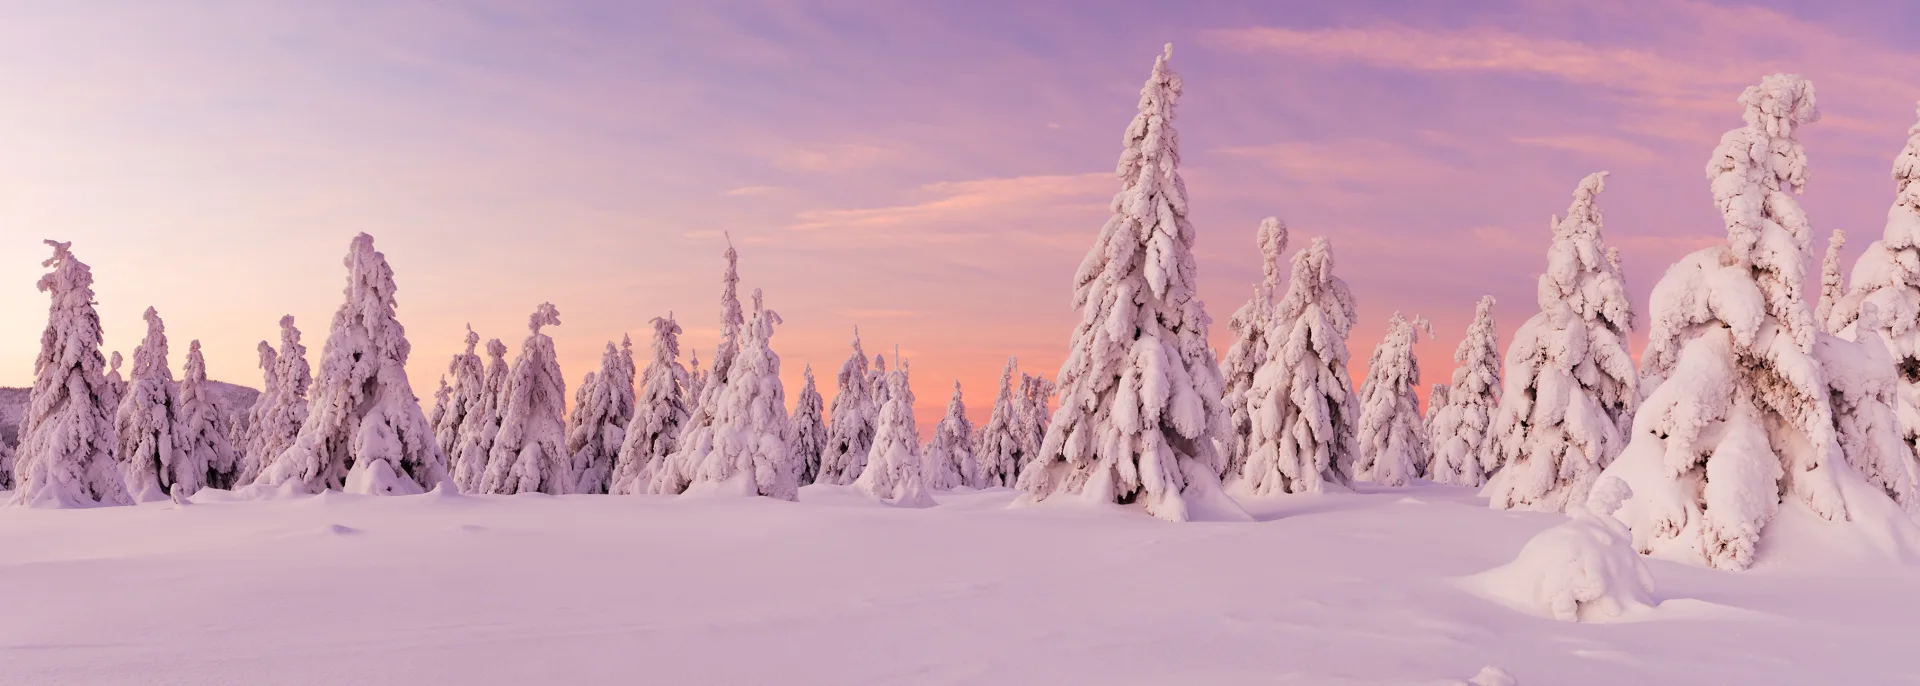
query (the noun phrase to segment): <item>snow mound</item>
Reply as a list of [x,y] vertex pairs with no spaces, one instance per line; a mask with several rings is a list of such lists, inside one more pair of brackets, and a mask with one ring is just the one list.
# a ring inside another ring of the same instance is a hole
[[344,485],[344,492],[362,495],[416,495],[422,493],[418,485],[410,479],[400,477],[383,458],[357,462],[348,472]]
[[1526,543],[1515,561],[1468,579],[1468,586],[1488,598],[1529,613],[1566,621],[1611,621],[1639,611],[1653,609],[1653,577],[1632,544],[1632,534],[1625,524],[1611,516],[1632,493],[1625,481],[1608,476],[1595,483],[1584,510],[1576,508],[1570,521],[1541,532]]

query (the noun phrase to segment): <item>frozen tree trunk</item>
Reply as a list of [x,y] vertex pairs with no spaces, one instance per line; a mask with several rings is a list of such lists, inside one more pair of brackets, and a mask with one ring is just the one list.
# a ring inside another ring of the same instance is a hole
[[573,468],[580,476],[573,492],[595,494],[608,493],[616,456],[624,441],[626,427],[631,423],[635,404],[632,349],[629,337],[618,350],[610,341],[606,346],[600,371],[589,374],[579,390],[567,429],[567,449],[572,455]]
[[[769,348],[774,326],[782,321],[777,313],[763,307],[761,292],[754,290],[752,316],[745,322],[743,341],[725,366],[729,373],[722,384],[708,386],[710,395],[716,387],[722,391],[711,398],[713,408],[710,422],[702,423],[697,411],[674,457],[692,466],[685,493],[768,497],[790,501],[798,499],[788,443],[789,429],[783,388],[779,376],[779,357]],[[722,366],[716,359],[715,374]]]
[[132,504],[116,454],[117,441],[114,429],[115,394],[103,372],[104,360],[100,352],[101,329],[94,303],[91,269],[72,255],[71,243],[48,241],[55,254],[42,264],[53,269],[39,280],[38,289],[51,297],[49,318],[34,367],[35,379],[22,420],[14,466],[15,489],[10,502],[18,505],[59,508]]
[[[727,384],[731,383],[732,367],[739,351],[744,318],[737,295],[738,275],[738,256],[730,241],[724,254],[727,264],[723,277],[721,337],[707,380],[694,400],[694,405],[675,450],[654,468],[648,488],[650,493],[677,494],[684,492],[696,478],[711,445],[713,426],[720,412],[722,398],[728,396]],[[780,424],[785,424],[785,410],[782,402]],[[697,445],[690,441],[697,433],[702,441]]]
[[1232,480],[1242,473],[1253,445],[1251,416],[1247,398],[1260,366],[1267,358],[1267,336],[1276,292],[1280,285],[1280,263],[1288,243],[1288,232],[1284,223],[1273,216],[1261,221],[1256,237],[1262,260],[1263,281],[1255,286],[1253,297],[1229,318],[1228,325],[1234,336],[1234,342],[1229,346],[1223,365],[1223,376],[1226,389],[1225,404],[1231,424],[1227,440],[1222,442],[1222,478]]
[[485,366],[476,351],[480,338],[469,326],[464,340],[465,351],[455,355],[449,364],[447,375],[452,379],[445,404],[446,410],[433,421],[436,443],[451,460],[457,460],[460,436],[464,425],[484,402],[485,388]]
[[1488,434],[1499,399],[1501,362],[1492,310],[1495,303],[1493,296],[1485,296],[1480,301],[1465,338],[1455,351],[1454,359],[1457,364],[1450,385],[1434,385],[1435,393],[1429,397],[1429,414],[1434,417],[1428,428],[1434,456],[1427,476],[1437,483],[1477,487],[1484,485],[1483,466]]
[[461,422],[455,453],[451,456],[453,479],[460,493],[477,493],[481,491],[494,443],[499,432],[505,408],[505,400],[511,372],[505,357],[506,347],[499,339],[490,339],[487,344],[489,356],[474,409]]
[[505,494],[536,492],[557,495],[571,493],[579,482],[579,475],[574,472],[571,454],[566,450],[565,385],[551,338],[542,332],[543,326],[560,326],[559,313],[551,303],[542,303],[529,318],[530,333],[510,371],[502,402],[503,407],[500,428],[494,440],[480,490],[484,493]]
[[823,454],[828,442],[828,430],[823,417],[824,401],[817,389],[815,378],[810,365],[803,371],[804,385],[796,400],[794,413],[790,424],[793,434],[790,442],[796,473],[796,485],[803,486],[814,483],[820,472]]
[[872,387],[869,381],[869,366],[856,328],[852,344],[853,350],[836,377],[837,391],[831,407],[831,421],[817,479],[818,483],[843,485],[852,483],[862,472],[873,441],[877,408],[871,396]]
[[1329,241],[1320,236],[1293,257],[1289,289],[1270,317],[1266,360],[1262,362],[1248,393],[1252,443],[1239,487],[1252,496],[1298,493],[1322,493],[1330,488],[1345,489],[1359,450],[1355,432],[1357,420],[1353,388],[1349,377],[1347,339],[1356,318],[1353,297],[1344,282],[1333,274],[1334,261]]
[[[228,436],[226,415],[207,392],[206,366],[199,341],[193,340],[190,345],[179,388],[180,420],[176,427],[177,454],[182,470],[204,465],[203,486],[231,490],[239,471],[239,460]],[[181,489],[177,487],[170,492],[176,496],[192,495],[192,489]]]
[[1563,511],[1571,504],[1582,503],[1601,472],[1625,447],[1639,396],[1638,384],[1626,343],[1635,318],[1625,292],[1616,252],[1603,244],[1603,216],[1595,199],[1604,189],[1605,171],[1586,176],[1575,190],[1566,218],[1550,221],[1553,236],[1545,272],[1538,281],[1537,300],[1541,310],[1519,328],[1506,354],[1503,391],[1482,455],[1482,471],[1491,475],[1486,490],[1491,508]]
[[354,238],[344,264],[349,272],[344,304],[337,310],[321,357],[321,367],[307,418],[293,444],[274,458],[258,480],[262,484],[312,493],[330,489],[373,494],[410,494],[436,487],[447,480],[446,459],[437,444],[404,371],[411,348],[395,315],[395,282],[384,255],[374,249],[372,236],[362,233]]
[[267,382],[256,405],[257,414],[251,417],[248,442],[242,447],[242,468],[234,483],[241,485],[254,483],[264,469],[273,459],[292,445],[309,414],[308,394],[312,383],[311,369],[306,357],[307,350],[301,342],[301,334],[292,315],[281,317],[281,346],[277,353],[269,354],[264,340],[261,358],[262,365],[272,364],[273,369],[266,374]]
[[1178,173],[1178,137],[1171,124],[1182,81],[1168,68],[1169,45],[1142,89],[1136,118],[1129,125],[1116,173],[1123,185],[1111,203],[1112,215],[1075,275],[1074,307],[1083,314],[1070,339],[1068,357],[1059,375],[1062,399],[1038,455],[1018,478],[1024,502],[1069,497],[1095,502],[1140,504],[1148,514],[1171,521],[1186,521],[1195,516],[1246,518],[1219,489],[1220,460],[1214,444],[1228,428],[1219,369],[1205,338],[1210,320],[1194,291],[1197,275],[1186,188]]
[[147,324],[147,335],[134,352],[134,367],[128,388],[114,417],[118,446],[116,453],[121,459],[128,491],[137,503],[167,500],[176,487],[186,496],[203,488],[207,470],[204,464],[189,464],[177,450],[180,410],[179,391],[168,366],[168,346],[163,323],[155,310],[149,306],[143,316]]
[[1360,450],[1354,473],[1357,478],[1390,487],[1407,486],[1421,473],[1432,458],[1415,390],[1420,382],[1418,364],[1412,350],[1422,327],[1432,336],[1431,324],[1417,315],[1410,323],[1396,311],[1390,321],[1387,334],[1370,359],[1367,376],[1361,388],[1358,438]]
[[901,364],[898,369],[885,375],[887,387],[886,400],[880,410],[873,444],[864,470],[853,485],[863,492],[898,506],[911,507],[931,507],[935,505],[922,474],[923,458],[920,452],[920,439],[913,413],[914,398],[905,365]]
[[685,398],[691,374],[678,363],[678,335],[683,331],[671,315],[653,319],[652,358],[642,377],[642,389],[618,452],[608,492],[619,495],[646,493],[655,472],[675,450],[678,439],[689,415]]
[[973,450],[977,467],[970,485],[976,488],[1010,487],[1016,484],[1019,466],[1027,450],[1020,433],[1021,411],[1014,401],[1012,379],[1016,369],[1016,359],[1008,358],[988,422],[981,429]]
[[973,425],[967,418],[960,384],[957,379],[945,415],[935,428],[933,436],[923,448],[925,484],[929,489],[951,489],[974,484],[977,469],[972,448]]

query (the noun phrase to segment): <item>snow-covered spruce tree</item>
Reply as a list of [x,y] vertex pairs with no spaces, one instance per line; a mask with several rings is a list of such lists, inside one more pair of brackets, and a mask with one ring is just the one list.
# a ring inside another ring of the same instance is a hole
[[565,417],[565,385],[551,338],[542,332],[543,326],[560,326],[559,312],[551,303],[542,303],[529,318],[530,333],[512,367],[502,400],[501,424],[493,444],[480,490],[484,493],[501,494],[535,492],[559,495],[571,493],[579,481],[567,444]]
[[177,451],[180,416],[179,389],[168,366],[168,345],[162,321],[154,308],[149,307],[142,316],[147,324],[147,335],[134,351],[133,368],[127,391],[115,415],[115,429],[118,440],[116,454],[122,462],[128,491],[137,503],[166,500],[176,487],[186,496],[202,489],[207,471],[205,464],[191,464]]
[[647,492],[653,473],[675,450],[678,439],[689,415],[686,396],[690,373],[678,363],[678,336],[682,330],[670,313],[667,317],[653,319],[652,358],[640,381],[642,388],[615,460],[614,472],[610,480],[608,492],[617,495],[627,495]]
[[572,455],[573,468],[578,477],[574,493],[607,494],[617,453],[624,442],[625,430],[632,420],[635,401],[631,339],[626,337],[618,349],[609,341],[603,354],[602,366],[598,372],[589,373],[579,390],[567,426],[567,449]]
[[47,241],[55,253],[42,266],[54,269],[39,280],[38,289],[51,297],[49,319],[34,366],[35,379],[21,423],[14,465],[14,490],[10,503],[34,507],[78,507],[132,504],[115,452],[117,444],[114,423],[113,391],[104,374],[99,317],[94,308],[91,269],[72,255],[70,242]]
[[1253,442],[1241,478],[1243,487],[1254,496],[1289,493],[1318,493],[1346,486],[1359,452],[1356,436],[1357,411],[1349,373],[1347,339],[1355,320],[1355,303],[1346,283],[1333,274],[1334,260],[1328,238],[1319,237],[1293,257],[1289,289],[1271,314],[1266,361],[1261,364],[1248,397]]
[[1006,365],[988,422],[981,428],[973,451],[976,462],[976,469],[970,486],[977,488],[1010,487],[1016,484],[1020,464],[1027,453],[1021,434],[1021,409],[1015,402],[1012,381],[1016,368],[1016,360],[1010,357]]
[[429,411],[427,416],[429,426],[437,428],[443,422],[448,410],[448,406],[451,402],[452,390],[445,374],[439,376],[438,385],[433,395],[435,402],[433,408]]
[[207,388],[206,366],[199,340],[192,340],[179,386],[180,413],[176,436],[177,453],[182,465],[205,465],[204,483],[206,487],[230,489],[234,486],[240,466],[237,454],[228,437],[226,413],[220,409]]
[[1433,418],[1428,427],[1433,457],[1426,476],[1439,483],[1479,487],[1485,482],[1483,453],[1501,390],[1499,373],[1501,362],[1492,310],[1496,300],[1491,295],[1480,300],[1466,336],[1454,352],[1455,368],[1450,385],[1435,385],[1429,400],[1429,413]]
[[925,466],[923,470],[925,485],[931,489],[950,489],[971,485],[976,482],[975,474],[977,470],[973,453],[972,441],[973,427],[967,417],[960,384],[956,379],[946,414],[934,429],[933,435],[922,449]]
[[1577,187],[1566,216],[1550,221],[1553,236],[1545,272],[1538,280],[1537,301],[1541,309],[1517,330],[1505,357],[1504,386],[1482,457],[1482,469],[1491,479],[1484,492],[1495,509],[1565,511],[1569,504],[1585,503],[1591,484],[1625,446],[1640,392],[1626,342],[1635,317],[1626,295],[1616,250],[1605,246],[1602,235],[1603,217],[1595,198],[1604,189],[1605,171],[1586,176]]
[[0,440],[0,490],[11,490],[15,487],[14,476],[16,447]]
[[477,493],[481,490],[493,446],[500,429],[505,407],[504,401],[510,377],[510,367],[505,358],[506,345],[498,339],[491,339],[486,343],[489,356],[481,383],[477,402],[460,425],[454,454],[449,456],[452,474],[457,490],[462,493]]
[[[713,399],[711,422],[690,424],[674,458],[694,466],[685,493],[762,496],[792,501],[798,498],[788,443],[789,431],[783,387],[779,377],[780,360],[769,345],[776,325],[783,322],[777,313],[764,307],[760,290],[752,292],[752,315],[745,323],[741,344],[726,367],[729,371],[724,383],[710,384],[709,389],[722,389]],[[715,373],[722,367],[716,358]]]
[[241,469],[235,481],[236,486],[254,483],[266,465],[294,442],[309,413],[308,395],[312,382],[311,367],[306,358],[307,349],[301,342],[301,334],[291,314],[280,318],[281,344],[276,354],[268,355],[263,348],[261,359],[263,365],[271,363],[274,369],[266,374],[267,380],[255,408],[258,412],[251,416],[247,441],[237,448],[241,451]]
[[395,314],[395,281],[384,255],[375,250],[372,237],[363,233],[354,237],[344,263],[349,272],[343,305],[335,313],[322,357],[308,416],[293,444],[265,467],[258,483],[310,492],[339,488],[352,492],[374,494],[410,494],[433,488],[447,480],[446,458],[440,450],[408,380],[404,366],[412,349]]
[[1884,341],[1877,305],[1870,300],[1852,304],[1850,327],[1835,335],[1819,334],[1813,353],[1826,375],[1830,403],[1841,452],[1857,473],[1900,505],[1911,517],[1920,516],[1920,465],[1914,462],[1912,449],[1904,442],[1899,412],[1900,378],[1894,359]]
[[110,354],[109,369],[105,376],[105,384],[106,398],[111,408],[117,408],[120,400],[126,393],[128,384],[119,371],[123,364],[123,358],[120,352],[115,351]]
[[701,370],[696,350],[690,350],[689,357],[688,370],[684,387],[685,396],[689,405],[696,403],[706,383],[707,377],[707,372]]
[[1707,166],[1707,176],[1728,235],[1727,244],[1700,250],[1682,259],[1656,284],[1651,300],[1653,325],[1642,363],[1642,380],[1650,390],[1634,421],[1630,445],[1603,473],[1626,480],[1635,496],[1618,516],[1632,527],[1635,547],[1645,553],[1734,570],[1751,566],[1761,533],[1783,504],[1802,506],[1828,521],[1901,514],[1849,466],[1836,429],[1830,374],[1847,366],[1829,356],[1843,349],[1817,329],[1802,293],[1810,254],[1811,227],[1793,195],[1804,189],[1807,157],[1795,137],[1798,126],[1818,119],[1813,86],[1798,76],[1775,74],[1742,93],[1746,125],[1725,134]]
[[1431,324],[1417,315],[1411,322],[1395,311],[1389,322],[1387,333],[1370,358],[1367,376],[1359,391],[1359,420],[1357,431],[1360,451],[1353,470],[1356,478],[1389,487],[1405,486],[1422,473],[1432,458],[1416,392],[1420,382],[1418,363],[1412,349],[1418,338],[1418,331],[1423,328],[1432,336]]
[[1267,332],[1281,273],[1280,264],[1288,242],[1288,232],[1285,224],[1275,217],[1268,217],[1259,224],[1256,237],[1262,260],[1263,280],[1254,286],[1252,298],[1230,317],[1227,325],[1234,335],[1234,341],[1229,347],[1223,363],[1223,376],[1226,389],[1225,403],[1231,423],[1227,439],[1222,444],[1222,479],[1233,479],[1243,471],[1252,444],[1251,425],[1247,396],[1259,367],[1267,358]]
[[852,342],[853,350],[836,377],[838,390],[832,402],[829,429],[816,482],[841,485],[850,484],[862,473],[873,440],[877,407],[871,395],[872,385],[868,383],[869,366],[856,328]]
[[1136,117],[1128,127],[1116,172],[1123,186],[1111,203],[1112,215],[1076,273],[1073,306],[1081,312],[1059,379],[1063,401],[1046,433],[1040,454],[1021,472],[1018,484],[1028,501],[1071,495],[1097,501],[1142,504],[1149,514],[1171,521],[1188,521],[1197,498],[1224,515],[1245,517],[1219,490],[1219,460],[1214,443],[1227,430],[1219,368],[1205,337],[1210,320],[1194,290],[1197,278],[1186,188],[1178,173],[1178,138],[1171,124],[1182,81],[1168,67],[1170,44],[1142,89]]
[[[690,397],[693,405],[673,452],[653,468],[647,490],[652,493],[677,494],[684,492],[697,476],[701,461],[711,447],[711,436],[707,436],[699,446],[688,441],[694,432],[712,432],[727,385],[731,382],[732,367],[741,345],[742,327],[745,321],[737,294],[738,277],[738,254],[729,241],[724,257],[727,263],[723,278],[721,336],[710,371],[697,396]],[[784,408],[782,404],[781,425],[785,423]]]
[[1016,468],[1016,473],[1025,470],[1041,449],[1051,417],[1050,402],[1056,386],[1042,375],[1023,375],[1019,393],[1020,408],[1017,414],[1021,421],[1020,432],[1022,443],[1021,459]]
[[1830,235],[1821,273],[1821,290],[1815,313],[1815,322],[1824,330],[1830,333],[1840,330],[1832,327],[1834,310],[1839,302],[1846,294],[1841,265],[1841,255],[1845,242],[1845,233],[1840,230],[1834,230]]
[[828,440],[828,430],[823,417],[824,401],[818,390],[813,373],[809,364],[803,371],[805,383],[795,402],[795,409],[790,422],[792,433],[790,445],[796,472],[796,485],[801,486],[812,484],[819,474],[822,455]]
[[459,440],[463,425],[484,402],[485,384],[485,366],[476,351],[480,337],[468,325],[463,352],[455,355],[449,363],[447,374],[451,379],[444,411],[433,422],[437,444],[451,461],[456,459]]
[[863,492],[896,505],[910,507],[930,507],[936,504],[929,493],[922,469],[924,462],[920,449],[920,438],[913,413],[914,396],[911,390],[906,364],[896,364],[897,369],[884,375],[887,385],[886,400],[879,412],[873,444],[864,469],[853,485]]

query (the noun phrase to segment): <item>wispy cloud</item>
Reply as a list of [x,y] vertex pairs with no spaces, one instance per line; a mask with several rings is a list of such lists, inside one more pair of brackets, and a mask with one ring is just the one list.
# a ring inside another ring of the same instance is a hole
[[[1010,233],[1067,213],[1097,214],[1102,211],[1119,184],[1110,173],[1071,174],[979,179],[923,185],[914,193],[930,199],[914,203],[872,208],[803,211],[790,229],[805,232],[873,234],[883,232],[892,239],[916,238],[928,242],[949,242],[972,239],[981,235]],[[904,230],[923,229],[919,233]]]
[[772,186],[743,186],[724,191],[722,195],[731,197],[754,196],[761,196],[773,194],[782,190],[781,188]]

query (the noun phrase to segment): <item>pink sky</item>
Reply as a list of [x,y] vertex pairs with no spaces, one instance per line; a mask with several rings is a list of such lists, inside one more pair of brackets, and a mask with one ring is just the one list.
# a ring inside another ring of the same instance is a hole
[[1159,45],[1170,41],[1187,89],[1177,119],[1199,241],[1202,292],[1224,352],[1227,320],[1258,277],[1253,231],[1263,215],[1289,222],[1296,249],[1326,234],[1362,311],[1350,348],[1362,367],[1393,310],[1430,317],[1440,340],[1419,344],[1426,382],[1443,381],[1478,296],[1495,294],[1503,338],[1531,314],[1552,215],[1564,211],[1575,183],[1589,171],[1612,171],[1602,204],[1637,304],[1674,259],[1724,236],[1702,173],[1718,134],[1741,123],[1734,96],[1765,72],[1794,71],[1814,80],[1826,119],[1804,130],[1813,172],[1805,202],[1818,231],[1849,230],[1854,253],[1878,234],[1892,196],[1888,170],[1920,101],[1919,13],[1900,3],[1747,7],[1701,3],[1203,3],[614,3],[394,2],[323,3],[48,3],[0,10],[0,329],[0,385],[28,385],[47,302],[34,288],[47,237],[70,241],[95,271],[108,349],[131,353],[149,304],[166,318],[179,368],[187,339],[202,339],[213,377],[257,386],[254,347],[286,312],[299,318],[316,359],[345,277],[339,261],[353,233],[371,232],[396,269],[415,392],[428,397],[467,324],[517,350],[531,309],[550,299],[563,313],[554,335],[570,385],[596,367],[603,344],[630,332],[643,352],[650,318],[673,311],[704,358],[716,342],[723,231],[740,246],[743,295],[758,286],[787,322],[774,337],[791,400],[812,363],[828,397],[856,324],[871,354],[897,345],[912,362],[924,434],[959,378],[975,420],[984,420],[1005,357],[1052,377],[1071,331],[1069,279],[1105,216],[1121,134]]

